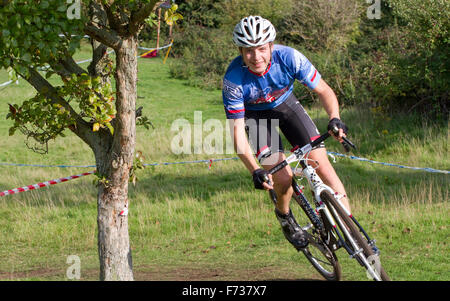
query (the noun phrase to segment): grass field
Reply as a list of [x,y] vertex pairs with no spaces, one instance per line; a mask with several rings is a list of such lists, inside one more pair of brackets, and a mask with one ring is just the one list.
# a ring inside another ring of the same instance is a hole
[[[129,220],[135,280],[269,280],[322,279],[312,266],[285,241],[266,193],[253,189],[250,176],[239,160],[213,162],[210,169],[206,163],[149,166],[138,174],[137,186],[130,186],[130,205]],[[450,280],[449,244],[450,206],[448,201],[449,175],[377,165],[338,157],[334,165],[346,187],[354,214],[378,242],[383,266],[393,280]],[[81,280],[97,280],[99,274],[97,248],[96,191],[90,176],[62,184],[0,198],[0,233],[2,237],[0,248],[0,280],[67,280],[68,255],[78,255],[81,261]],[[144,113],[152,122],[154,129],[138,128],[137,150],[143,151],[146,163],[171,162],[235,157],[235,154],[205,154],[177,155],[172,152],[171,143],[176,132],[170,130],[174,120],[187,119],[194,129],[195,111],[201,112],[203,122],[209,119],[225,120],[220,91],[205,91],[187,86],[184,82],[170,78],[168,68],[160,59],[141,59],[139,64],[138,105],[144,107]],[[446,170],[450,170],[448,151],[448,125],[427,124],[418,116],[399,116],[389,119],[362,108],[345,108],[341,115],[350,128],[350,138],[359,147],[354,155],[385,162]],[[0,163],[92,165],[95,159],[89,148],[68,131],[66,137],[50,143],[48,155],[36,154],[26,148],[23,135],[7,136],[11,121],[4,120],[8,110],[7,103],[20,103],[36,92],[23,80],[19,80],[19,85],[14,84],[0,90]],[[43,168],[0,165],[0,191],[89,171],[85,168]],[[367,280],[364,270],[341,249],[338,256],[342,266],[344,280]],[[326,114],[319,108],[310,108],[310,115],[322,130],[327,126]],[[328,150],[342,152],[337,142],[329,141]],[[6,71],[0,73],[0,83],[7,81]],[[85,50],[77,55],[80,60],[89,56]],[[210,134],[204,129],[203,137]]]

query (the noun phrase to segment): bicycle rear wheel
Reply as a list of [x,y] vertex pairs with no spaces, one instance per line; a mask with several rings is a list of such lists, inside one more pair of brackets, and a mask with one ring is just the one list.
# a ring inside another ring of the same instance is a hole
[[339,281],[341,278],[341,268],[338,262],[336,255],[326,245],[322,240],[319,235],[314,235],[307,232],[308,234],[309,245],[301,251],[313,266],[326,280],[331,281]]
[[317,271],[328,281],[339,281],[341,278],[341,268],[335,253],[327,246],[323,240],[320,232],[314,225],[315,221],[311,220],[311,219],[306,211],[305,205],[306,199],[303,199],[299,196],[295,195],[294,198],[304,211],[306,216],[304,219],[312,223],[309,223],[303,228],[308,238],[309,243],[307,247],[301,250],[304,255]]
[[[348,216],[344,210],[337,201],[332,195],[329,191],[322,191],[320,195],[321,199],[328,207],[335,220],[340,219],[347,227],[352,237],[356,242],[358,246],[362,249],[363,253],[369,264],[372,268],[372,272],[374,272],[384,281],[391,281],[387,274],[384,270],[380,263],[378,255],[375,254],[372,248],[368,243],[353,220]],[[369,268],[362,262],[360,253],[354,256],[360,256],[358,261],[362,265],[367,269]]]

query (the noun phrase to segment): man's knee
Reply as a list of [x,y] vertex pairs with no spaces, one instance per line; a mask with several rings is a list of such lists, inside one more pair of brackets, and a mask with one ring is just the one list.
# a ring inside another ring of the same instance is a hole
[[310,162],[310,163],[312,167],[316,168],[318,173],[322,173],[330,171],[330,169],[334,170],[333,166],[332,166],[330,161],[329,161],[327,153],[325,148],[320,148],[315,150],[311,153],[310,158],[314,161]]
[[280,171],[279,170],[278,174],[274,174],[277,176],[274,176],[274,184],[277,188],[277,190],[282,191],[287,191],[290,187],[292,183],[292,172],[289,173],[287,170],[284,169]]
[[[283,192],[288,190],[291,185],[292,181],[292,177],[293,175],[290,166],[287,166],[273,174],[274,185],[276,190]],[[267,171],[272,168],[286,159],[285,155],[281,152],[277,152],[272,154],[268,157],[264,159],[263,166]]]
[[280,163],[285,159],[286,159],[286,156],[281,152],[274,152],[260,161],[263,166],[268,169],[269,168],[271,168]]

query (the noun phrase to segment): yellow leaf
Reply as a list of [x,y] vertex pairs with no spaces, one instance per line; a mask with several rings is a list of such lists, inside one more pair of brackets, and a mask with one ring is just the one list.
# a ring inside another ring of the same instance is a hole
[[93,131],[95,132],[99,130],[100,126],[100,124],[99,123],[95,123],[93,126]]

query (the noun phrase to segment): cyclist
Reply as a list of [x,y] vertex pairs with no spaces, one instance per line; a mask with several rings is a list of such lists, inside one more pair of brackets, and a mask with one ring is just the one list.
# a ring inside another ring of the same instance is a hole
[[[340,130],[336,138],[341,142],[347,131],[346,125],[340,120],[339,107],[336,95],[322,78],[320,74],[305,56],[295,49],[273,43],[277,34],[271,22],[259,16],[249,16],[242,19],[235,27],[233,33],[233,41],[239,47],[240,55],[231,62],[224,77],[222,94],[226,115],[230,122],[232,136],[237,154],[251,174],[256,189],[274,189],[278,200],[275,210],[276,216],[288,241],[298,249],[306,247],[308,242],[304,233],[295,220],[290,209],[289,204],[293,191],[292,186],[292,171],[289,165],[269,178],[271,183],[264,182],[264,178],[268,176],[267,170],[284,160],[285,157],[281,139],[275,127],[278,126],[292,146],[302,146],[319,137],[320,135],[315,125],[293,93],[293,82],[298,80],[317,94],[330,119],[328,130],[336,126]],[[312,151],[309,157],[319,163],[317,171],[322,180],[342,196],[341,200],[346,208],[350,210],[344,187],[328,159],[325,148],[322,146]],[[253,155],[250,145],[253,147],[256,157],[263,168],[259,167]]]

